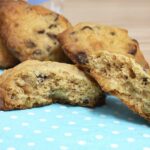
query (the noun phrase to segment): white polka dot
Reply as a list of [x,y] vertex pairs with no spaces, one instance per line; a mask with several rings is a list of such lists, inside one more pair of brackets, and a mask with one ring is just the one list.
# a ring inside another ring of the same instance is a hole
[[43,111],[47,112],[51,112],[51,110],[49,109],[47,109]]
[[68,122],[69,125],[73,125],[77,124],[73,121]]
[[52,125],[51,128],[54,129],[58,129],[60,127],[57,125]]
[[81,130],[85,132],[89,131],[89,129],[87,128],[82,128]]
[[9,117],[12,119],[17,119],[19,117],[17,116],[13,115]]
[[57,115],[56,118],[62,119],[64,117],[61,115]]
[[32,112],[28,112],[27,114],[31,116],[34,116],[36,114]]
[[48,121],[44,118],[40,118],[39,121],[41,122],[45,122]]
[[116,134],[116,135],[121,133],[118,131],[112,131],[112,134]]
[[104,139],[103,138],[103,136],[101,135],[97,135],[94,137],[98,140]]
[[34,142],[30,142],[26,144],[29,146],[35,146],[35,143]]
[[43,132],[40,130],[34,130],[33,132],[37,134],[39,134]]
[[47,137],[46,140],[46,141],[51,142],[53,142],[55,139],[51,137]]
[[86,143],[86,141],[81,140],[77,142],[79,143],[77,144],[81,145],[85,145]]
[[8,131],[12,129],[9,127],[4,127],[3,129],[4,131]]
[[85,117],[84,120],[90,121],[91,119],[91,117]]
[[111,144],[111,146],[110,144],[111,148],[118,148],[118,144]]
[[115,124],[120,124],[120,121],[116,121],[118,120],[112,122]]
[[61,109],[66,109],[68,107],[64,106],[60,106]]
[[128,130],[135,130],[135,128],[133,127],[128,127]]
[[6,149],[8,150],[15,150],[17,149],[13,147],[9,147],[9,148]]
[[0,143],[3,143],[3,139],[0,139]]
[[105,124],[101,123],[99,123],[98,126],[101,127],[105,127]]
[[72,133],[68,132],[63,134],[68,137],[72,136]]
[[79,114],[79,112],[75,111],[73,111],[72,114]]
[[19,138],[17,139],[22,138],[23,138],[23,135],[19,134],[17,134],[16,133],[15,138]]
[[133,138],[127,138],[127,141],[130,142],[134,142],[136,140]]
[[150,147],[144,147],[144,149],[142,150],[150,150]]
[[29,126],[29,123],[25,122],[24,122],[20,125],[25,126]]
[[150,134],[143,134],[143,137],[148,138],[150,138]]
[[68,150],[68,147],[63,145],[61,147],[60,145],[60,150]]

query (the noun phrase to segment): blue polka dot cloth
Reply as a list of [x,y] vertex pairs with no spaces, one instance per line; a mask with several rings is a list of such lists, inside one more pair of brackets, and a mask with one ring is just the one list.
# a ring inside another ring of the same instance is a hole
[[132,112],[122,103],[116,98],[112,96],[108,96],[106,100],[106,105],[101,106],[96,108],[86,108],[74,106],[64,105],[58,104],[54,104],[47,106],[36,108],[24,110],[6,111],[8,112],[0,111],[0,150],[102,150],[114,150],[112,149],[125,150],[129,149],[138,150],[150,150],[150,125],[149,123]]

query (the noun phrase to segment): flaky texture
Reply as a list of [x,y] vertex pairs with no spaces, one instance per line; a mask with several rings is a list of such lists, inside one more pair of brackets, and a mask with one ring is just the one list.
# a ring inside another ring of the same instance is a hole
[[3,68],[1,69],[5,68],[9,68],[15,66],[18,62],[18,60],[11,54],[12,53],[8,51],[2,42],[1,37],[0,39],[0,68]]
[[104,103],[103,96],[100,88],[97,83],[96,83],[89,77],[79,70],[76,66],[62,63],[52,62],[48,61],[42,62],[35,60],[28,60],[19,65],[12,69],[5,71],[0,77],[0,109],[4,110],[21,109],[31,108],[37,106],[45,105],[50,104],[56,102],[61,103],[65,103],[75,105],[85,106],[92,107],[103,104]]
[[1,26],[0,33],[2,37],[2,39],[8,49],[12,52],[14,56],[20,60],[21,62],[30,59],[43,60],[41,61],[47,60],[64,62],[67,61],[67,57],[65,56],[57,39],[57,35],[65,30],[72,25],[62,16],[56,13],[41,6],[34,6],[30,5],[25,2],[21,1],[9,0],[1,0],[0,3],[0,18]]
[[87,55],[92,55],[102,51],[105,51],[114,52],[126,55],[126,56],[134,58],[146,71],[150,73],[149,66],[140,50],[138,42],[130,37],[129,38],[128,32],[127,30],[115,27],[93,23],[80,23],[75,26],[68,29],[64,32],[59,35],[59,40],[64,49],[65,53],[72,59],[77,63],[78,59],[79,58],[75,59],[74,58],[75,55],[81,57],[82,57],[82,51],[84,54],[85,50]]

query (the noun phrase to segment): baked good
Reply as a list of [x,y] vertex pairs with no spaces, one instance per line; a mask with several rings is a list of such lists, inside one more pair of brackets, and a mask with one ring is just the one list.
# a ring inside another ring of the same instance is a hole
[[21,62],[29,59],[33,59],[45,61],[45,60],[58,61],[62,62],[68,60],[61,48],[59,43],[57,39],[57,35],[62,32],[66,29],[71,26],[67,19],[66,19],[62,16],[56,13],[41,6],[33,6],[21,0],[19,1],[11,0],[1,0],[0,3],[0,18],[1,26],[0,33],[2,37],[2,39],[8,49],[12,52],[14,56],[20,60]]
[[[86,54],[90,55],[98,52],[105,51],[114,52],[122,54],[135,58],[136,62],[138,62],[146,71],[150,72],[148,63],[146,61],[141,51],[140,50],[138,42],[130,37],[129,36],[127,30],[115,27],[93,23],[80,23],[75,26],[69,28],[59,36],[59,40],[63,47],[66,54],[70,56],[73,59],[72,55],[74,55],[82,57],[82,52],[86,51]],[[77,63],[75,58],[74,61]]]
[[76,67],[76,66],[68,64],[55,62],[45,61],[42,62],[37,60],[29,60],[20,64],[14,68],[6,71],[0,76],[0,109],[4,110],[21,109],[31,108],[37,106],[45,105],[50,104],[56,102],[61,103],[65,103],[73,105],[78,105],[82,106],[93,107],[97,105],[100,105],[104,103],[103,95],[101,90],[97,83],[96,83],[89,77]]
[[1,37],[0,39],[0,67],[1,69],[8,68],[15,66],[18,62],[18,61],[6,48],[2,42]]

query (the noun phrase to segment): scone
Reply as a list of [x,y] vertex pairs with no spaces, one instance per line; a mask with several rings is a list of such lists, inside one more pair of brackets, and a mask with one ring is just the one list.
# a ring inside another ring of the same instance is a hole
[[12,69],[5,71],[0,77],[0,109],[5,110],[22,109],[31,108],[37,106],[45,105],[50,104],[56,102],[61,103],[65,103],[73,105],[78,105],[82,106],[93,107],[97,105],[100,105],[104,103],[103,95],[100,88],[97,83],[96,83],[89,77],[77,68],[76,66],[68,64],[47,61],[41,62],[37,60],[28,60],[19,65]]
[[3,44],[1,38],[0,39],[0,67],[1,69],[8,68],[15,66],[18,62],[18,61],[6,48]]
[[89,55],[94,54],[98,52],[105,51],[114,52],[122,54],[135,58],[135,59],[143,68],[149,72],[149,66],[144,57],[141,51],[140,51],[138,42],[130,37],[129,36],[127,30],[115,27],[114,27],[92,23],[80,23],[75,26],[68,29],[59,36],[59,40],[63,47],[67,55],[69,55],[72,59],[75,58],[71,56],[75,55],[79,57],[80,58],[74,59],[74,60],[77,64],[77,60],[79,59],[81,60],[83,56],[82,52],[87,51],[85,52]]
[[67,19],[60,15],[41,6],[33,6],[21,0],[19,1],[11,0],[1,0],[0,3],[0,21],[2,25],[0,30],[3,41],[8,49],[12,52],[14,56],[20,60],[21,62],[29,59],[33,59],[45,61],[47,60],[64,62],[67,61],[67,57],[64,54],[57,39],[57,35],[65,30],[72,25],[67,21]]

